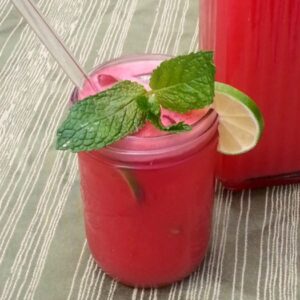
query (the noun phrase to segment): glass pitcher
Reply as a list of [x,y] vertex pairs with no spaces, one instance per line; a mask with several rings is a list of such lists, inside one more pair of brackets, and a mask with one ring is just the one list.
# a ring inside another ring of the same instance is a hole
[[265,120],[265,129],[262,139],[254,150],[239,156],[227,156],[219,155],[218,176],[225,186],[235,189],[254,187],[259,187],[276,184],[300,182],[300,132],[298,128],[299,124],[300,104],[300,0],[295,0],[200,0],[200,50],[215,50],[215,62],[217,69],[217,81],[228,83],[243,91],[257,102],[263,113]]

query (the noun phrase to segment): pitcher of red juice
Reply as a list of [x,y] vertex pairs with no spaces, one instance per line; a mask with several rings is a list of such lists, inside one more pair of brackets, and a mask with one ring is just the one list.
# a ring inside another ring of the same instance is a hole
[[218,171],[218,177],[227,187],[237,189],[287,183],[300,182],[300,135],[299,131],[300,91],[300,0],[242,0],[200,0],[200,49],[215,50],[215,62],[217,69],[216,80],[233,85],[247,94],[257,102],[263,113],[265,120],[265,132],[260,142],[253,151],[237,156],[219,156]]

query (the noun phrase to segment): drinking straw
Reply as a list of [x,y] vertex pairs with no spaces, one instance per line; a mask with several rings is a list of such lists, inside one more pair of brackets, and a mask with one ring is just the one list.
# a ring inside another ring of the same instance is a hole
[[83,69],[70,52],[69,52],[64,44],[49,25],[39,10],[34,3],[30,0],[11,0],[15,6],[26,20],[35,32],[41,41],[47,48],[54,58],[59,64],[66,74],[76,86],[80,89],[85,81],[89,84],[94,91],[96,91],[92,83]]
[[[84,81],[88,83],[93,90],[97,92],[96,88],[93,85],[92,81],[89,80],[88,76],[80,65],[68,50],[62,41],[58,37],[49,25],[41,13],[31,0],[11,0],[18,10],[35,32],[41,41],[46,47],[68,76],[79,89],[83,86]],[[136,182],[134,177],[129,172],[125,173],[120,170],[126,181],[131,188],[137,200],[141,199],[143,192]],[[109,80],[118,80],[109,75],[103,75],[108,77]]]

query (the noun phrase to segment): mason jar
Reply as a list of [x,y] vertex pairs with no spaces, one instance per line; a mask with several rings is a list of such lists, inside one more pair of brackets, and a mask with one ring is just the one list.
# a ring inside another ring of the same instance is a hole
[[[155,287],[169,284],[184,278],[196,269],[203,259],[209,244],[211,230],[218,134],[217,132],[218,120],[217,114],[211,109],[207,109],[192,125],[192,131],[176,134],[161,133],[148,136],[132,135],[102,149],[88,152],[80,152],[78,156],[86,235],[90,250],[98,265],[110,276],[127,285],[142,287]],[[90,75],[95,84],[112,83],[117,76],[127,79],[138,78],[146,83],[152,70],[166,57],[155,55],[145,55],[118,59],[102,65]],[[87,94],[83,91],[74,90],[71,101],[74,103]]]

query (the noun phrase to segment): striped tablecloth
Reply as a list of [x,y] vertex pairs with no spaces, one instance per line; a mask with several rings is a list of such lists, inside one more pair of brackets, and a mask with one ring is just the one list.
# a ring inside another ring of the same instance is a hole
[[[131,289],[113,281],[97,268],[88,250],[84,234],[76,159],[74,155],[53,150],[55,130],[67,111],[67,101],[72,85],[8,0],[0,0],[0,176],[0,300],[28,299],[50,300],[71,299],[150,299],[186,300],[203,299],[299,299],[299,233],[300,185],[295,185],[238,193],[228,192],[219,186],[217,190],[212,245],[203,264],[191,277],[164,289]],[[123,54],[150,52],[174,54],[197,50],[197,36],[198,0],[40,0],[36,2],[52,25],[87,70],[104,61]]]

